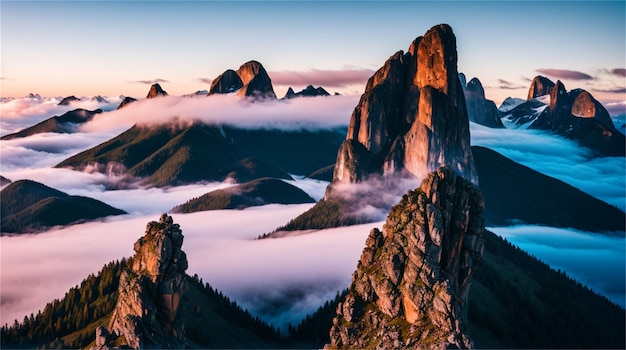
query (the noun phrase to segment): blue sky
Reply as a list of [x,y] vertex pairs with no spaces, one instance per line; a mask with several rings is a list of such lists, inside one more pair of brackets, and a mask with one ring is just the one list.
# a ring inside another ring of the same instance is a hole
[[499,104],[506,96],[526,97],[530,79],[542,72],[553,80],[561,78],[567,89],[585,88],[605,104],[625,102],[626,13],[624,1],[594,2],[489,1],[309,2],[299,1],[257,2],[174,1],[107,1],[39,2],[2,0],[1,5],[1,40],[0,95],[17,97],[32,92],[47,96],[126,95],[144,97],[151,82],[160,79],[165,90],[172,94],[183,94],[209,88],[208,82],[228,68],[237,69],[242,63],[253,59],[261,62],[269,72],[278,95],[282,96],[289,85],[303,89],[303,81],[325,82],[327,90],[350,94],[362,94],[365,79],[397,50],[406,50],[411,41],[438,23],[450,23],[456,35],[459,54],[459,69],[470,78],[476,76],[485,84],[487,96]]

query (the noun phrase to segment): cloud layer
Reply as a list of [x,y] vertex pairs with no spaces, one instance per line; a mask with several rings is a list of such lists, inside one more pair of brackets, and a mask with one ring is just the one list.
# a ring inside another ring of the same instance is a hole
[[560,69],[544,68],[536,69],[537,72],[543,74],[559,79],[578,80],[592,80],[596,78],[586,73],[579,71]]
[[273,84],[277,85],[296,86],[305,86],[309,85],[320,86],[327,88],[345,87],[350,85],[359,84],[363,84],[373,75],[374,71],[370,69],[355,69],[333,70],[327,70],[313,69],[306,71],[298,71],[288,70],[268,72]]

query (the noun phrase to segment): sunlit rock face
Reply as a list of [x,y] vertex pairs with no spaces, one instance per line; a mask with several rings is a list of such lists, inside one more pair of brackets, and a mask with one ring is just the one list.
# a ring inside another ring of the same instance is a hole
[[215,94],[223,94],[235,92],[242,97],[250,97],[266,99],[275,99],[276,97],[270,78],[263,66],[258,61],[249,61],[240,66],[237,71],[229,69],[215,79],[212,83],[209,92],[209,96]]
[[213,80],[209,91],[209,95],[218,94],[230,93],[240,89],[243,85],[241,79],[234,70],[228,69],[214,80]]
[[617,130],[607,110],[588,92],[582,89],[573,89],[568,92],[561,81],[557,81],[555,85],[549,91],[549,105],[540,113],[529,127],[533,129],[547,130],[577,141],[583,146],[588,147],[598,155],[603,156],[626,156],[625,136]]
[[545,77],[541,76],[536,76],[531,83],[528,94],[527,100],[550,94],[552,90],[555,86],[555,83]]
[[156,83],[152,85],[146,97],[149,99],[164,96],[168,96],[167,92],[163,90],[159,84],[157,83]]
[[117,304],[108,327],[109,331],[115,335],[124,337],[127,345],[135,349],[144,348],[184,348],[184,329],[180,307],[185,273],[188,266],[186,255],[182,250],[183,236],[178,224],[173,223],[172,217],[163,214],[158,222],[149,222],[146,228],[146,234],[134,244],[135,253],[131,267],[122,273],[119,284]]
[[396,206],[392,208],[382,231],[375,229],[371,230],[344,301],[338,305],[330,334],[331,341],[327,348],[365,349],[378,348],[384,349],[401,348],[432,349],[471,348],[473,344],[469,337],[467,323],[467,301],[472,273],[482,259],[484,244],[483,196],[471,182],[459,176],[449,167],[443,167],[429,174],[415,191],[409,191]]
[[407,52],[400,51],[391,56],[379,70],[368,81],[365,91],[352,114],[345,143],[339,150],[333,178],[333,183],[354,183],[374,174],[388,175],[401,174],[423,178],[430,172],[449,164],[456,172],[477,184],[477,176],[469,143],[469,123],[463,90],[458,77],[457,64],[456,39],[449,25],[441,24],[430,29],[425,35],[414,40]]

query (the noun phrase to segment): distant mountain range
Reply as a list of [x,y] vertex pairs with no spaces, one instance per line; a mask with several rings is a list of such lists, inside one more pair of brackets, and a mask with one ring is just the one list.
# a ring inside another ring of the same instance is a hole
[[50,132],[55,133],[72,133],[77,131],[79,125],[87,122],[93,119],[94,116],[103,112],[100,108],[92,111],[81,109],[76,109],[59,116],[55,116],[45,120],[31,127],[26,128],[15,133],[6,135],[0,138],[0,140],[8,140],[25,137],[41,133],[46,133]]
[[310,196],[300,189],[279,179],[271,178],[262,178],[231,187],[210,192],[177,206],[172,209],[172,213],[187,213],[210,210],[231,209],[242,209],[253,206],[258,206],[275,203],[276,204],[289,204],[312,203],[316,202]]
[[527,100],[509,98],[503,102],[499,109],[499,115],[508,127],[515,128],[528,128],[549,131],[577,141],[583,146],[588,147],[600,156],[618,156],[622,157],[626,155],[626,138],[623,133],[617,130],[606,109],[587,91],[580,89],[575,89],[568,92],[559,80],[556,84],[547,78],[538,75],[532,81]]
[[170,186],[202,181],[222,181],[228,179],[244,182],[263,177],[289,178],[289,174],[309,174],[334,162],[334,155],[343,138],[343,130],[321,130],[313,131],[299,130],[289,131],[254,129],[249,130],[225,125],[207,125],[196,122],[188,126],[165,124],[156,126],[136,125],[109,141],[64,160],[55,167],[62,168],[66,167],[81,171],[88,166],[95,166],[101,172],[110,172],[125,176],[128,183],[139,179],[143,184],[155,186]]
[[100,201],[91,198],[79,196],[72,196],[44,185],[40,183],[28,180],[20,180],[11,183],[0,192],[0,210],[2,214],[0,229],[4,233],[12,233],[35,232],[59,225],[64,225],[91,220],[108,216],[126,214],[123,210],[114,208]]

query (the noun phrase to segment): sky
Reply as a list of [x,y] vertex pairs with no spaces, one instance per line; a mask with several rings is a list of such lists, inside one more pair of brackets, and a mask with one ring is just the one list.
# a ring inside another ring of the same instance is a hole
[[398,50],[406,50],[413,40],[438,23],[449,23],[456,34],[460,69],[469,78],[478,77],[485,87],[487,97],[499,104],[508,96],[525,98],[532,78],[540,73],[555,81],[560,78],[568,89],[583,88],[589,91],[614,114],[623,114],[626,98],[626,48],[625,1],[558,1],[554,2],[534,1],[401,1],[393,2],[371,1],[280,1],[230,2],[208,1],[71,1],[4,1],[0,3],[1,16],[0,97],[20,97],[32,92],[47,96],[146,96],[150,83],[159,82],[169,94],[180,95],[208,89],[212,80],[227,69],[235,69],[249,60],[260,61],[269,73],[278,96],[282,97],[290,85],[299,90],[310,84],[345,94],[362,94],[367,78]]

